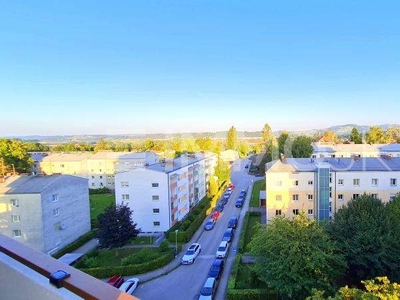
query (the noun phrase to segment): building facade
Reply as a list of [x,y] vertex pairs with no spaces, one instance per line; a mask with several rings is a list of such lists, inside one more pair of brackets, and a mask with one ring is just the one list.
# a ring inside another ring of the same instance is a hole
[[352,157],[356,156],[363,157],[379,157],[382,155],[387,155],[393,157],[400,157],[400,144],[339,144],[325,143],[323,144],[315,143],[312,145],[313,149],[312,158],[326,158],[331,157],[335,158]]
[[216,160],[216,155],[205,155],[203,152],[190,155],[184,155],[177,159],[166,161],[143,168],[134,169],[116,174],[115,180],[116,186],[115,185],[116,204],[127,203],[133,212],[133,221],[141,228],[142,232],[163,232],[167,230],[177,222],[182,220],[192,208],[196,206],[206,195],[206,178],[212,174],[213,170],[209,169],[216,165],[211,161]]
[[64,175],[36,176],[28,175],[12,176],[4,179],[0,184],[0,232],[23,243],[36,250],[51,254],[71,243],[90,230],[90,207],[87,180],[76,176]]
[[329,158],[319,159],[302,159],[284,158],[266,164],[266,199],[267,221],[279,216],[293,217],[303,212],[309,216],[320,220],[332,218],[336,211],[351,200],[358,197],[364,193],[370,194],[386,203],[400,191],[400,158],[388,156],[380,157]]

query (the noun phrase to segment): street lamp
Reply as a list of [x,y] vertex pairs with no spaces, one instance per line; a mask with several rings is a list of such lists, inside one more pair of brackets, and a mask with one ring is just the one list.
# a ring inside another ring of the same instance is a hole
[[177,238],[178,234],[178,230],[179,229],[175,230],[175,237],[176,235],[175,244],[175,256],[176,258],[178,253]]

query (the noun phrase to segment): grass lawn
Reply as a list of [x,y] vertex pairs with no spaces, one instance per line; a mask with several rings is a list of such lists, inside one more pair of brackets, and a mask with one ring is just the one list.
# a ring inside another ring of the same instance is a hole
[[268,288],[268,285],[264,282],[260,281],[257,277],[257,276],[251,269],[250,265],[248,264],[240,264],[239,266],[239,270],[237,273],[236,282],[236,286],[234,286],[238,289],[264,289]]
[[265,180],[254,181],[252,193],[250,201],[249,206],[254,207],[259,207],[259,196],[260,190],[265,190]]
[[115,203],[115,195],[113,194],[94,194],[96,195],[91,195],[89,196],[90,200],[90,207],[91,219],[93,220],[97,219],[97,216],[104,211],[106,207],[110,206],[111,204]]
[[249,218],[247,227],[245,232],[244,245],[244,250],[243,248],[244,253],[248,252],[249,250],[247,247],[253,236],[255,232],[255,225],[260,223],[261,221],[261,216],[256,216],[250,215]]
[[139,236],[141,237],[137,237],[133,240],[132,240],[131,244],[134,245],[151,244],[155,241],[156,237],[148,236]]

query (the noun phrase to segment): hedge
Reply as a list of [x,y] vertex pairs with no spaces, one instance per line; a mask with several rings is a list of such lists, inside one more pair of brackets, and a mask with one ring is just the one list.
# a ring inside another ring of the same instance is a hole
[[275,299],[279,299],[277,295],[273,292],[269,291],[265,289],[234,289],[232,290],[228,290],[227,296],[227,300],[260,300]]
[[63,248],[54,254],[52,256],[57,259],[64,255],[64,254],[69,253],[75,250],[83,245],[95,237],[95,230],[92,230],[87,233],[79,237],[77,240]]
[[103,278],[107,278],[112,276],[116,274],[120,274],[121,275],[126,276],[134,274],[140,274],[155,270],[164,266],[174,259],[174,255],[173,251],[168,253],[157,258],[157,259],[140,264],[120,266],[115,267],[106,267],[79,269],[82,271],[94,277],[102,279]]

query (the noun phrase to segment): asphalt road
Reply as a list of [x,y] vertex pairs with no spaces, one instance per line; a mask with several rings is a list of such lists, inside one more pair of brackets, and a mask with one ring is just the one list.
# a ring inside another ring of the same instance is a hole
[[201,244],[202,250],[195,262],[191,265],[182,265],[167,275],[139,285],[134,294],[134,295],[142,300],[157,300],[161,299],[186,300],[199,299],[200,291],[207,277],[209,269],[215,259],[215,254],[218,246],[222,238],[230,218],[235,215],[239,216],[239,224],[229,251],[228,259],[226,257],[226,266],[222,276],[219,281],[219,285],[216,295],[213,299],[220,300],[225,299],[226,289],[231,265],[234,259],[234,253],[233,249],[236,249],[243,218],[248,205],[249,197],[247,197],[242,209],[234,207],[241,189],[247,189],[252,180],[253,176],[247,175],[247,169],[243,168],[249,160],[245,159],[236,161],[231,168],[231,181],[235,186],[231,196],[213,230],[209,231],[204,231],[202,226],[199,230],[203,231],[197,242]]

